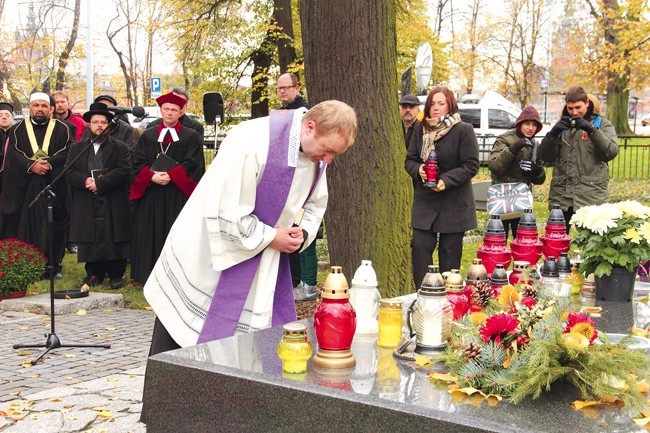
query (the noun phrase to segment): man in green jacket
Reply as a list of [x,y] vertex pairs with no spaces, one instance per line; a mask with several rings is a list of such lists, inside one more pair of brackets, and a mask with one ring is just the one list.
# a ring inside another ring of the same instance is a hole
[[602,204],[608,200],[609,163],[618,154],[617,135],[612,123],[600,115],[600,105],[596,98],[590,98],[581,86],[572,86],[567,91],[565,97],[566,104],[563,110],[562,117],[547,134],[540,144],[539,155],[544,161],[554,166],[549,195],[549,208],[554,204],[560,204],[567,224],[567,234],[569,230],[569,222],[574,212],[584,206]]

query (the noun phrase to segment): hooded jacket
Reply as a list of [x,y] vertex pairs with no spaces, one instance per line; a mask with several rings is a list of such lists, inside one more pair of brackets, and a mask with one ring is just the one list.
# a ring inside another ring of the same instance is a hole
[[[609,168],[607,163],[613,159],[618,153],[617,135],[611,122],[600,115],[600,103],[590,94],[590,103],[584,118],[590,121],[597,129],[590,135],[580,129],[572,128],[561,133],[559,137],[554,137],[547,134],[539,148],[539,154],[542,160],[554,166],[549,195],[549,210],[553,204],[559,204],[565,212],[571,207],[575,210],[588,205],[598,205],[607,201],[608,195]],[[569,116],[566,104],[563,109],[562,116]]]

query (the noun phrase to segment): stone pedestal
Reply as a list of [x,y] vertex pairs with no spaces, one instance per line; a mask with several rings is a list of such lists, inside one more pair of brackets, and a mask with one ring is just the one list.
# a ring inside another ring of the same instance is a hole
[[[528,399],[518,405],[502,402],[493,408],[480,399],[460,401],[450,395],[445,385],[434,385],[428,380],[427,372],[445,367],[439,364],[430,369],[422,369],[413,363],[395,360],[390,349],[376,348],[375,339],[356,335],[352,348],[357,364],[355,368],[339,370],[320,369],[309,362],[307,374],[297,375],[283,374],[276,351],[282,332],[281,328],[273,328],[156,355],[149,359],[146,383],[148,432],[161,433],[264,432],[301,433],[422,431],[429,432],[557,432],[578,431],[582,433],[611,431],[626,432],[641,432],[646,430],[635,425],[626,411],[599,406],[600,416],[593,420],[571,407],[571,401],[581,398],[575,389],[563,384],[554,384],[553,389],[536,400]],[[607,332],[624,332],[631,323],[632,303],[614,303],[616,306],[604,305],[604,313],[599,325]],[[311,321],[305,321],[309,332],[308,336],[315,350],[317,346]]]

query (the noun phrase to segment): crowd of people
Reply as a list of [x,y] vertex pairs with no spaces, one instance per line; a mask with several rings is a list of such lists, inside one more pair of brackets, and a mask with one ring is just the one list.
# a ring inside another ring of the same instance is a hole
[[[439,266],[442,272],[459,267],[462,254],[462,239],[466,231],[476,227],[476,213],[471,181],[479,169],[477,140],[472,125],[461,121],[455,96],[448,88],[436,87],[430,91],[425,103],[422,122],[417,121],[420,100],[412,95],[405,95],[399,103],[405,142],[407,147],[405,168],[413,181],[414,191],[411,223],[413,275],[415,285],[419,288],[437,246]],[[550,208],[554,203],[561,206],[569,232],[571,216],[579,207],[602,204],[608,200],[609,163],[618,154],[617,135],[611,123],[601,115],[599,101],[579,86],[571,86],[566,92],[562,116],[538,144],[534,137],[542,128],[541,116],[533,106],[525,107],[511,129],[499,136],[494,143],[490,156],[489,167],[493,184],[516,182],[539,185],[546,181],[544,166],[552,167],[552,177],[548,199]],[[438,163],[438,178],[433,188],[426,183],[425,163],[433,151]],[[517,218],[503,221],[506,232],[511,231],[514,239],[518,223]]]
[[13,107],[7,102],[0,103],[0,157],[2,177],[0,195],[0,238],[17,238],[37,246],[47,258],[47,269],[43,277],[60,277],[66,245],[74,247],[78,261],[85,264],[86,275],[77,287],[84,290],[101,283],[108,277],[109,288],[118,289],[124,286],[127,263],[131,263],[131,278],[142,284],[146,282],[173,223],[205,171],[203,148],[202,126],[185,115],[184,109],[190,94],[183,88],[175,88],[156,100],[162,114],[162,120],[145,131],[138,131],[110,108],[118,104],[112,95],[98,95],[83,116],[72,112],[69,95],[59,90],[51,95],[40,92],[31,93],[29,100],[29,116],[13,124]]

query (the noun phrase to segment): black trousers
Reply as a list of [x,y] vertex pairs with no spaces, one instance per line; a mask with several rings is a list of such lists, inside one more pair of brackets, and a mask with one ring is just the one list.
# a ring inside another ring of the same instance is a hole
[[513,218],[515,219],[502,220],[506,235],[506,239],[507,239],[509,235],[509,231],[511,231],[513,240],[516,236],[518,227],[520,220],[520,218]]
[[432,264],[432,256],[437,246],[438,252],[440,272],[450,271],[452,269],[460,269],[460,265],[462,254],[464,232],[450,233],[436,233],[431,230],[425,230],[413,229],[413,235],[411,243],[414,281],[416,289],[419,289],[423,279],[428,270],[428,266]]
[[566,224],[566,233],[569,234],[570,228],[570,222],[571,218],[575,212],[573,207],[569,207],[567,211],[562,210]]
[[[153,330],[149,356],[152,356],[156,354],[180,348],[179,346],[166,329],[160,320],[156,317]],[[141,418],[140,421],[146,424],[145,412],[146,402],[147,373],[145,369],[145,378],[142,402]]]
[[126,257],[121,259],[108,260],[92,262],[86,262],[85,269],[88,276],[96,276],[100,282],[103,281],[105,276],[112,278],[118,278],[123,277],[126,270],[127,262]]
[[300,254],[298,250],[294,252],[289,254],[290,270],[291,270],[292,286],[295,287],[301,282],[301,277],[302,271],[301,267]]

